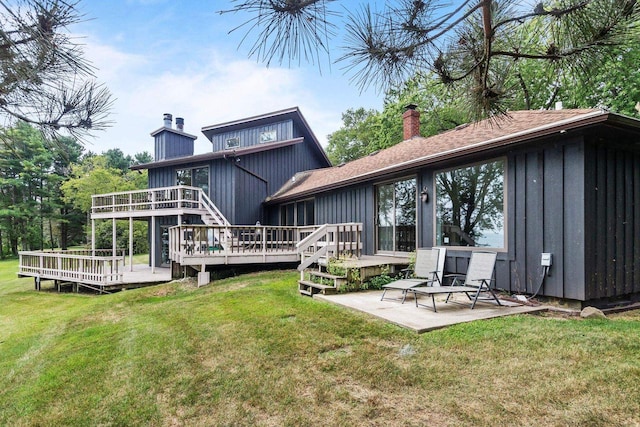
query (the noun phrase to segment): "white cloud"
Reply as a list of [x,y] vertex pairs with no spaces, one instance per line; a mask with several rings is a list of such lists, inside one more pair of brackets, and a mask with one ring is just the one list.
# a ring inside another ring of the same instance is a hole
[[[312,93],[307,90],[300,71],[280,68],[266,68],[252,61],[223,58],[212,51],[203,56],[204,60],[197,67],[192,64],[178,71],[161,70],[160,66],[166,58],[149,58],[125,53],[108,46],[93,44],[86,54],[98,69],[98,79],[107,85],[116,99],[114,104],[113,127],[97,135],[89,149],[99,152],[112,148],[119,148],[128,154],[153,150],[153,140],[148,134],[162,126],[162,113],[169,113],[185,119],[185,131],[199,137],[196,143],[196,152],[205,152],[211,149],[207,140],[200,132],[201,127],[296,106],[311,106],[307,120],[324,115],[316,111]],[[320,140],[324,139],[324,133],[316,133]]]

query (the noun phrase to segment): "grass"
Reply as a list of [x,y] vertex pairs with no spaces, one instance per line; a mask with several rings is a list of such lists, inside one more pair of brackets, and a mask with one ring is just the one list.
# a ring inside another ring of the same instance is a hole
[[199,289],[187,281],[102,296],[34,292],[32,279],[16,279],[17,261],[0,261],[0,425],[269,425],[559,425],[637,425],[640,421],[640,311],[611,316],[611,320],[585,320],[535,316],[519,316],[469,323],[419,335],[370,317],[298,295],[296,289],[297,274],[289,271],[268,272],[227,279]]

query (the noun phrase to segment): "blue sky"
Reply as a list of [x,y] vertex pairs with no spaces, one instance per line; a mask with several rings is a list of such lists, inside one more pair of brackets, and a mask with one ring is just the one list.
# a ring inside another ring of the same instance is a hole
[[[77,7],[87,20],[69,29],[84,46],[86,56],[96,68],[96,78],[107,85],[116,99],[111,118],[113,125],[107,131],[95,133],[95,137],[88,141],[87,149],[99,153],[111,148],[120,148],[126,155],[146,151],[153,152],[153,139],[148,134],[162,126],[163,113],[185,118],[185,131],[197,136],[195,151],[201,153],[211,151],[211,145],[200,131],[202,127],[291,107],[298,106],[321,143],[326,146],[326,136],[340,127],[342,113],[349,108],[361,107],[382,109],[382,95],[371,89],[364,93],[351,84],[338,65],[328,66],[324,64],[321,72],[312,64],[285,66],[274,64],[268,67],[247,56],[250,45],[238,47],[243,30],[229,36],[228,31],[243,22],[243,16],[230,14],[220,15],[216,11],[232,7],[229,1],[179,0],[82,0]],[[341,6],[357,5],[358,1],[340,1]],[[336,51],[332,56],[336,58],[341,54]]]

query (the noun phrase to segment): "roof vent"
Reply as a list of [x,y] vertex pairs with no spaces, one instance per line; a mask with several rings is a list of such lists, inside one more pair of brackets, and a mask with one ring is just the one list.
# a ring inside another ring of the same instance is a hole
[[368,155],[370,156],[374,156],[379,153],[380,150],[376,150],[372,152]]
[[469,123],[464,123],[466,124],[462,124],[455,127],[455,131],[464,129],[469,126]]
[[339,168],[344,166],[345,164],[345,162],[343,162],[338,165],[336,166]]
[[562,101],[559,101],[555,103],[555,110],[561,110],[563,109],[563,105]]

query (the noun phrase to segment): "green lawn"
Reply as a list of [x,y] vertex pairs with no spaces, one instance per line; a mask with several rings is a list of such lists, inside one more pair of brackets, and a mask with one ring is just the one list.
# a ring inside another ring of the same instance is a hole
[[295,271],[282,271],[245,275],[199,288],[186,281],[103,296],[35,292],[32,279],[16,279],[17,261],[0,261],[0,425],[103,425],[108,426],[155,425],[293,425],[576,425],[637,425],[640,421],[640,311],[630,312],[603,320],[562,319],[549,316],[518,316],[470,323],[419,335],[384,322],[297,294]]

